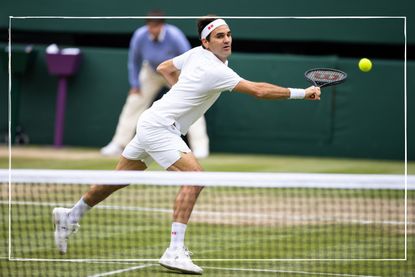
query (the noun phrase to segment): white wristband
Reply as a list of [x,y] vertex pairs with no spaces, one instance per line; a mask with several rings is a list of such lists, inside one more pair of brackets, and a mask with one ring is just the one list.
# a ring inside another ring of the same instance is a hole
[[290,95],[289,99],[304,99],[305,95],[305,91],[304,89],[292,88],[288,88],[290,91]]

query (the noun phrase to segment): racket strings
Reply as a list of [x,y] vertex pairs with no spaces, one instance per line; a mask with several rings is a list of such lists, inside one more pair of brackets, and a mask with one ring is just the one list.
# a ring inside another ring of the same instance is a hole
[[342,80],[345,78],[345,74],[341,73],[341,72],[322,70],[318,70],[316,71],[312,71],[307,74],[307,77],[314,81],[325,82],[333,82]]
[[305,74],[306,79],[307,79],[315,85],[319,87],[323,87],[335,85],[340,83],[347,79],[347,74],[339,70],[323,68],[316,68],[308,71]]

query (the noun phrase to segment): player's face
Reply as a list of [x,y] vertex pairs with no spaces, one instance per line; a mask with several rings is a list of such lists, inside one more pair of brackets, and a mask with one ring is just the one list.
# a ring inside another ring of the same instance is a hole
[[229,26],[225,25],[222,25],[217,28],[211,32],[210,37],[210,41],[205,40],[203,41],[203,45],[219,58],[221,61],[225,62],[230,55],[231,55],[231,51],[232,39],[231,32]]

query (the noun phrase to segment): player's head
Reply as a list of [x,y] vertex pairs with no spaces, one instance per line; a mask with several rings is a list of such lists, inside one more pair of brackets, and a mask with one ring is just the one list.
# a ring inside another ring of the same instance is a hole
[[155,38],[157,38],[161,32],[162,29],[165,22],[164,15],[164,13],[160,10],[152,10],[147,14],[148,18],[146,18],[146,23],[149,33]]
[[198,24],[198,31],[199,35],[202,45],[202,47],[210,51],[216,55],[220,60],[225,61],[229,57],[231,53],[232,39],[230,28],[224,20],[214,16],[210,15],[199,19]]

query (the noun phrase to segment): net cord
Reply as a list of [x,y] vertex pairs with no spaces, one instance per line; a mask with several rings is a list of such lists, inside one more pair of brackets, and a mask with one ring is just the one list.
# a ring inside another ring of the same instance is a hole
[[406,184],[408,190],[415,190],[415,175],[390,175],[368,174],[325,174],[303,173],[263,173],[241,172],[180,172],[158,171],[121,171],[99,170],[49,170],[27,169],[14,169],[10,170],[0,169],[0,183],[36,183],[67,184],[91,184],[114,185],[132,184],[151,185],[173,186],[182,185],[205,186],[220,187],[251,187],[274,188],[317,188],[340,189],[379,189],[404,190]]

